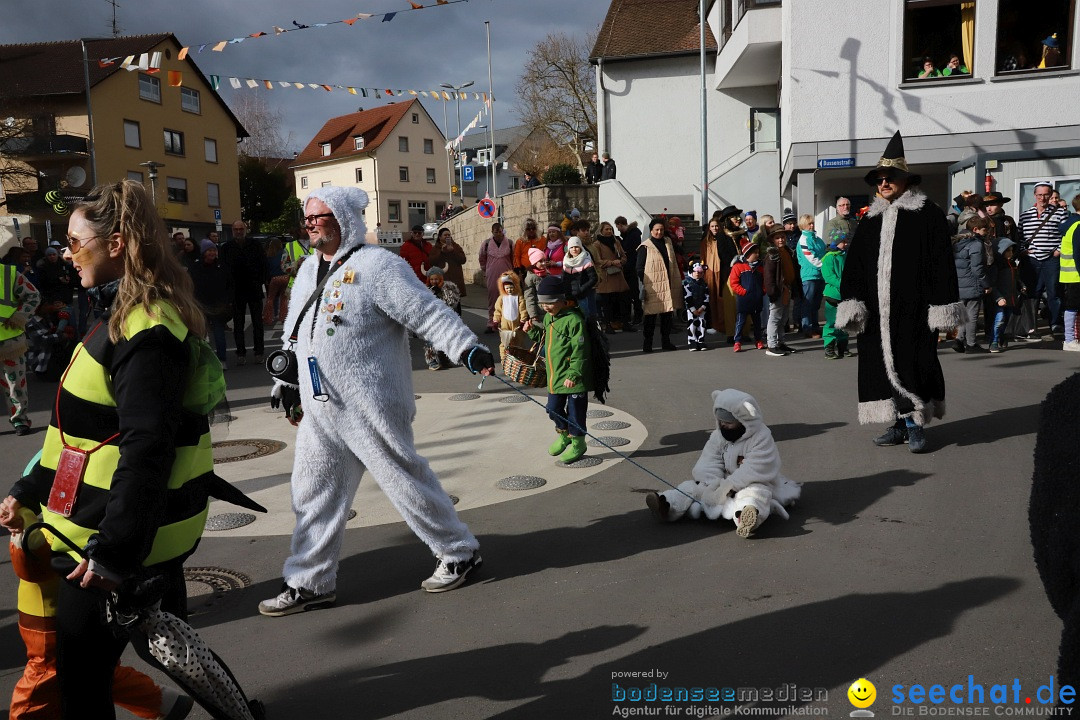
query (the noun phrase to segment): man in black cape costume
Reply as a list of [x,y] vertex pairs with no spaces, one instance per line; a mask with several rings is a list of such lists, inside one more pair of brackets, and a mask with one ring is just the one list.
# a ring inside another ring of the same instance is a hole
[[860,424],[895,423],[874,442],[882,446],[908,443],[912,453],[927,450],[923,426],[945,414],[945,383],[937,352],[938,331],[956,328],[964,317],[964,306],[959,303],[957,278],[945,213],[920,191],[921,176],[908,172],[901,134],[897,130],[876,167],[865,175],[866,182],[877,189],[877,195],[856,231],[849,247],[842,277],[836,326],[858,334],[859,363],[858,382]]

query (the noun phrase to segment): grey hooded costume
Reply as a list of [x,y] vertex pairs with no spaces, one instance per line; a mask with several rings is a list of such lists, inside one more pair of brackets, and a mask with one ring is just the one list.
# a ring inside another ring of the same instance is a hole
[[[340,268],[332,269],[321,296],[309,310],[302,309],[317,284],[318,260],[303,263],[297,275],[283,340],[286,347],[298,314],[304,311],[295,347],[304,417],[298,428],[292,484],[293,506],[297,521],[283,573],[286,583],[322,594],[334,590],[342,538],[348,513],[365,466],[411,528],[436,556],[454,562],[468,559],[479,546],[426,461],[415,449],[412,427],[415,411],[408,337],[409,330],[455,361],[480,344],[475,336],[447,304],[432,294],[403,259],[377,246],[365,245],[366,230],[362,212],[368,203],[367,193],[353,187],[327,187],[314,190],[308,197],[321,199],[333,212],[343,236],[333,261],[359,247]],[[314,400],[308,358],[316,357],[326,402]]]

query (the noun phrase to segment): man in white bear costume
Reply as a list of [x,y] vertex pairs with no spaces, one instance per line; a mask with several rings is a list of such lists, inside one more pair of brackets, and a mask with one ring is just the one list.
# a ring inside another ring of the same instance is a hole
[[[404,259],[381,248],[365,244],[366,230],[361,211],[369,204],[366,193],[354,187],[327,187],[315,189],[305,201],[306,225],[315,256],[299,268],[284,334],[284,347],[295,352],[299,388],[276,379],[273,395],[299,423],[291,488],[296,523],[289,557],[284,564],[282,593],[259,604],[260,613],[277,617],[334,603],[339,556],[348,513],[365,466],[406,522],[438,559],[436,571],[421,587],[432,593],[458,588],[469,571],[481,564],[477,540],[457,515],[452,502],[424,458],[415,450],[412,425],[415,414],[408,335],[410,331],[474,372],[493,373],[492,355],[454,312],[424,286]],[[316,302],[305,309],[305,303],[325,275],[327,283]],[[299,318],[296,344],[289,341]],[[318,375],[308,369],[314,357]],[[312,391],[317,376],[320,393]]]
[[739,537],[747,538],[773,511],[785,519],[789,517],[785,507],[791,504],[800,496],[801,486],[781,474],[781,460],[770,430],[764,423],[759,405],[751,395],[736,389],[725,389],[712,392],[714,414],[717,419],[717,428],[711,434],[692,472],[693,479],[684,482],[674,489],[659,493],[651,493],[645,498],[649,508],[658,519],[668,521],[678,520],[687,513],[695,519],[704,516],[712,520],[722,517],[735,522]]

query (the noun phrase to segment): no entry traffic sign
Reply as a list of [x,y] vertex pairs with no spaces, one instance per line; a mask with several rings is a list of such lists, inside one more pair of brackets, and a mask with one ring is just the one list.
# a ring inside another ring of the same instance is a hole
[[477,211],[481,217],[491,219],[496,213],[496,206],[493,200],[489,198],[485,198],[479,202],[477,206]]

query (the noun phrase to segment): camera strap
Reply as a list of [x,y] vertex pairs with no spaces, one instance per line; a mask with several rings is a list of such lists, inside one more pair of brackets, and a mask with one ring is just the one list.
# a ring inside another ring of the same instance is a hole
[[314,304],[332,275],[339,268],[356,252],[364,246],[360,245],[353,248],[348,251],[333,263],[323,278],[316,286],[298,315],[295,323],[289,338],[289,342],[294,345],[297,342],[299,329],[303,318],[306,313]]

